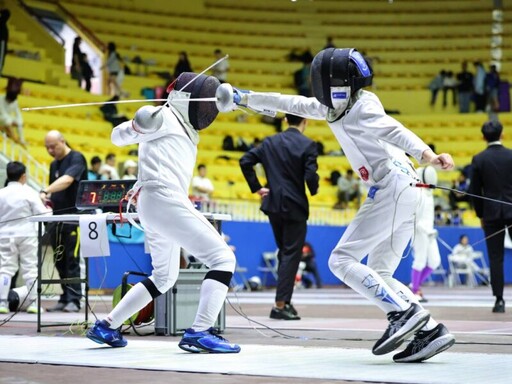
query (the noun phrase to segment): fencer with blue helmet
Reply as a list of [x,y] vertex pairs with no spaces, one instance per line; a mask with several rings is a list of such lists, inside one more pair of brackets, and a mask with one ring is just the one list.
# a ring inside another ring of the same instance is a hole
[[[411,289],[421,303],[427,301],[424,297],[420,289],[421,285],[441,263],[441,259],[437,239],[437,231],[434,227],[434,200],[433,189],[427,188],[420,188],[420,198],[416,210],[415,227],[412,245],[414,258],[412,266],[411,277]],[[417,168],[418,177],[421,183],[432,185],[437,185],[437,173],[434,167],[430,166]]]
[[215,77],[186,72],[181,74],[169,88],[169,97],[165,105],[160,107],[144,106],[136,112],[134,119],[123,123],[114,128],[111,138],[116,146],[139,144],[138,180],[130,194],[131,200],[135,202],[152,260],[153,271],[150,277],[135,285],[106,317],[88,331],[87,336],[94,341],[116,347],[124,347],[127,343],[118,329],[124,321],[143,308],[153,299],[169,290],[178,278],[180,262],[180,248],[185,249],[209,268],[200,288],[200,298],[196,316],[191,328],[187,329],[179,344],[180,348],[190,352],[235,353],[240,352],[240,346],[229,343],[217,334],[213,326],[223,306],[236,263],[234,253],[217,231],[200,212],[195,209],[188,197],[188,192],[195,166],[200,130],[207,128],[214,120],[218,113],[215,102],[193,102],[188,100],[214,97],[220,83]]
[[[276,111],[302,116],[308,119],[326,120],[352,167],[369,189],[368,197],[332,252],[329,261],[329,267],[338,278],[379,307],[387,314],[389,326],[382,337],[373,348],[373,353],[379,355],[394,351],[410,336],[416,335],[404,351],[393,356],[395,362],[416,362],[425,360],[450,347],[454,342],[454,338],[442,324],[438,324],[421,305],[411,290],[392,277],[414,232],[414,216],[419,199],[419,189],[410,186],[418,179],[415,169],[407,159],[405,152],[414,157],[419,163],[428,164],[444,169],[451,169],[454,165],[450,154],[436,154],[416,135],[386,113],[378,97],[373,93],[362,89],[372,84],[373,72],[364,57],[354,48],[338,49],[329,47],[316,55],[311,66],[311,82],[314,97],[297,96],[245,91],[234,89],[232,99],[226,96],[229,85],[222,85],[217,92],[221,111],[231,99],[237,104],[258,111]],[[368,255],[367,265],[360,263]]]

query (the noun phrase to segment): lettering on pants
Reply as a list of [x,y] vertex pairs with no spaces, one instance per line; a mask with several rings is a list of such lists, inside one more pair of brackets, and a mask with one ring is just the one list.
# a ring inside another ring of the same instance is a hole
[[394,305],[398,305],[389,295],[389,293],[382,287],[380,283],[377,282],[373,275],[369,274],[364,278],[362,282],[365,287],[369,290],[373,290],[374,297],[380,299],[381,301],[389,303]]

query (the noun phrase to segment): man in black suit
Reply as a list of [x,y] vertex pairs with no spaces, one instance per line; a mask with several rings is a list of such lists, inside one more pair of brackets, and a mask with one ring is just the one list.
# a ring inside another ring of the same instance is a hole
[[[470,186],[471,193],[506,202],[512,203],[512,154],[512,150],[505,148],[500,141],[503,127],[498,121],[490,121],[483,124],[482,131],[483,135],[488,144],[487,148],[472,159],[472,174]],[[497,298],[492,312],[505,313],[505,303],[503,299],[504,281],[504,243],[505,229],[512,226],[512,205],[475,198],[473,203],[476,214],[480,218],[485,235],[490,264],[491,283],[493,295]]]
[[[287,114],[286,119],[290,127],[285,131],[265,139],[262,144],[245,153],[240,160],[240,165],[245,178],[252,192],[260,195],[262,199],[261,209],[269,218],[278,248],[278,277],[275,302],[270,314],[270,318],[289,320],[301,320],[291,302],[295,280],[306,236],[309,207],[305,189],[306,182],[311,195],[316,195],[319,184],[319,177],[317,173],[317,146],[315,142],[303,135],[307,122],[305,118]],[[261,163],[265,171],[268,185],[264,188],[258,180],[254,167],[257,163]]]

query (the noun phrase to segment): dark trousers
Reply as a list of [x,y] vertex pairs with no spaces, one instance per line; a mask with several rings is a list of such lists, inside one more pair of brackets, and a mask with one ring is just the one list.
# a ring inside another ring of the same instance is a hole
[[283,301],[286,303],[291,303],[295,280],[302,254],[302,249],[305,240],[307,228],[307,220],[292,220],[284,218],[281,214],[269,214],[268,216],[279,251],[278,254],[278,277],[275,301]]
[[[507,226],[512,226],[512,219],[506,219],[508,220],[485,221],[483,227],[486,238],[487,251],[488,251],[490,267],[491,283],[492,291],[494,296],[503,296],[504,284],[504,241],[505,231],[502,230]],[[493,235],[500,230],[500,233]],[[507,233],[510,237],[510,232]]]
[[[78,227],[75,225],[59,223],[51,223],[48,229],[50,236],[50,240],[54,253],[54,263],[61,279],[72,278],[80,278],[80,259],[78,231]],[[82,295],[80,283],[61,284],[63,292],[60,297],[59,302],[63,303],[74,302],[79,306]]]

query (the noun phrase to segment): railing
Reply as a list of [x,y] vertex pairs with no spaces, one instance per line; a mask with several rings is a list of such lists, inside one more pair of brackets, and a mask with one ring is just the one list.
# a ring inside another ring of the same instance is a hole
[[39,163],[27,150],[12,140],[3,132],[1,135],[2,140],[1,147],[1,154],[5,157],[4,161],[21,161],[27,168],[29,184],[38,189],[47,184],[49,179],[49,169],[47,165]]
[[[266,215],[260,209],[260,203],[257,201],[234,199],[220,199],[212,201],[207,201],[195,202],[198,209],[203,212],[210,212],[230,214],[233,220],[239,221],[263,222],[268,220]],[[335,226],[342,225],[347,225],[353,218],[356,211],[350,208],[341,210],[336,210],[326,206],[321,206],[312,204],[310,207],[310,214],[308,223],[312,225],[331,225]]]

